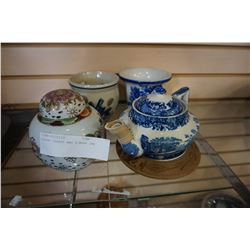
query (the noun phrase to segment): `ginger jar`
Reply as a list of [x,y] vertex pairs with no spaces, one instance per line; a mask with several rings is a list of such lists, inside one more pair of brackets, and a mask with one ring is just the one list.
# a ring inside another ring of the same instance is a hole
[[35,115],[29,126],[29,140],[36,155],[45,165],[58,170],[67,171],[74,171],[88,166],[93,160],[87,158],[64,156],[66,157],[58,157],[46,155],[40,153],[40,133],[42,132],[51,134],[83,136],[100,137],[100,134],[102,126],[102,120],[98,112],[92,107],[85,103],[84,99],[80,94],[69,89],[58,89],[48,93],[42,97],[39,106],[39,113]]

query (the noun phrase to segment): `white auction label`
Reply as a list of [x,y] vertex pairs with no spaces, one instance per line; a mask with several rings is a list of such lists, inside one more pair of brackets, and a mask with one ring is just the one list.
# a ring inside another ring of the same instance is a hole
[[110,143],[110,140],[106,139],[99,138],[93,137],[77,136],[65,135],[45,133],[40,133],[40,153],[43,154],[58,157],[78,157],[89,158],[107,161],[108,159]]

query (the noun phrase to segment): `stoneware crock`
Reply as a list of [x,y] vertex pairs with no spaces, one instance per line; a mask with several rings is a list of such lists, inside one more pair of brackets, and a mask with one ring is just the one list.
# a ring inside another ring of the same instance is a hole
[[93,159],[70,157],[57,157],[46,155],[40,153],[40,134],[41,132],[53,134],[68,135],[99,137],[102,124],[102,120],[98,112],[92,107],[85,103],[84,99],[80,94],[69,89],[59,89],[50,92],[43,96],[40,102],[39,108],[39,112],[33,119],[30,124],[29,131],[29,139],[33,149],[38,158],[46,165],[58,170],[69,171],[73,171],[78,170],[87,166],[93,161]]
[[119,72],[119,76],[124,82],[126,86],[127,100],[128,104],[131,105],[134,100],[139,97],[147,94],[154,93],[164,93],[167,91],[163,88],[162,84],[163,84],[167,82],[172,78],[171,74],[161,69],[151,68],[128,68]]
[[100,71],[93,71],[91,72],[82,72],[74,75],[69,79],[69,83],[72,89],[78,92],[85,97],[86,101],[98,111],[101,115],[103,119],[107,118],[113,113],[117,106],[119,101],[119,94],[118,85],[119,77],[115,73]]
[[117,136],[124,152],[131,157],[138,157],[142,155],[159,160],[170,160],[175,159],[183,154],[192,142],[194,137],[197,133],[199,128],[199,120],[188,111],[188,102],[189,88],[184,87],[173,93],[172,96],[165,94],[157,94],[155,93],[142,96],[134,100],[131,107],[130,107],[120,115],[120,119],[106,123],[105,128],[109,131]]

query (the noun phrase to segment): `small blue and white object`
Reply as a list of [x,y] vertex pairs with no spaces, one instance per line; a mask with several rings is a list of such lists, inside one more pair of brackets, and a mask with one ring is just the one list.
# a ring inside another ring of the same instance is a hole
[[165,71],[165,70],[153,68],[128,68],[119,72],[119,76],[124,82],[126,86],[127,100],[128,104],[131,105],[134,100],[141,96],[153,93],[158,93],[162,94],[167,92],[166,91],[162,85],[170,80],[172,76],[171,73]]

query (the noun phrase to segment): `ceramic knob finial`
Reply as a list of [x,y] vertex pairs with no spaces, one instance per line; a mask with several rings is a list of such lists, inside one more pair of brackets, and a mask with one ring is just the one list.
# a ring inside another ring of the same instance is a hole
[[47,94],[43,96],[40,102],[39,108],[40,114],[42,117],[46,119],[57,120],[69,119],[78,116],[85,109],[86,105],[86,104],[83,97],[79,94],[69,89],[58,89],[47,93]]

